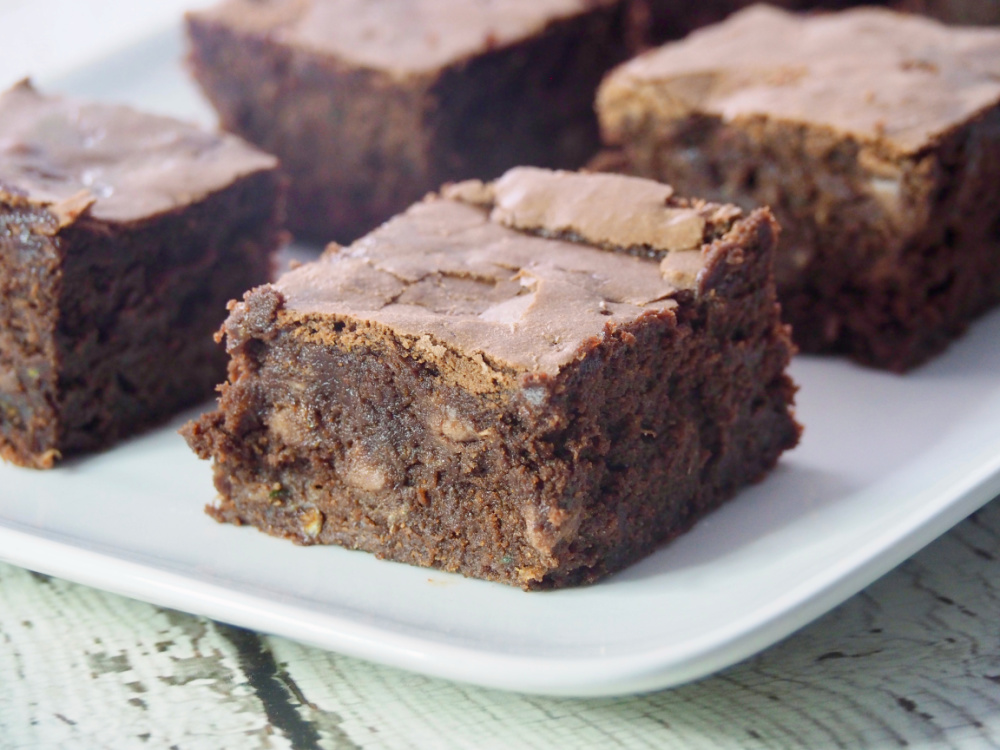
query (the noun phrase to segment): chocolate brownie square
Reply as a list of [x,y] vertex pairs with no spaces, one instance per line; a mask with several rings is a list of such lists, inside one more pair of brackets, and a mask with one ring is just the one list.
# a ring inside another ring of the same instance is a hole
[[579,167],[597,150],[599,142],[592,97],[604,72],[627,57],[630,44],[638,44],[642,29],[631,21],[633,0],[521,0],[458,2],[451,0],[229,0],[214,8],[187,16],[191,70],[219,114],[223,126],[278,156],[291,180],[289,227],[299,236],[324,242],[353,240],[449,180],[495,177],[519,163],[558,167]]
[[978,314],[1000,301],[1000,30],[947,27],[930,19],[873,8],[804,17],[759,5],[626,64],[609,75],[599,92],[598,105],[605,140],[619,152],[603,161],[629,173],[659,178],[687,192],[748,206],[770,205],[784,230],[776,270],[780,298],[797,343],[806,351],[847,352],[861,362],[898,371],[913,367],[944,348]]
[[790,409],[795,388],[785,372],[793,346],[780,320],[770,268],[778,228],[766,208],[745,216],[738,208],[678,198],[667,185],[634,178],[517,168],[490,185],[471,180],[446,188],[347,248],[332,247],[320,258],[246,294],[223,327],[232,361],[218,409],[185,427],[188,441],[202,458],[213,459],[219,504],[208,509],[219,520],[256,527],[303,544],[337,544],[396,560],[530,588],[557,587],[593,581],[646,555],[771,468],[800,435]]
[[274,159],[230,136],[217,136],[183,123],[117,106],[79,102],[40,95],[25,81],[0,97],[0,457],[27,466],[48,469],[59,456],[100,448],[210,396],[225,365],[225,355],[211,337],[225,315],[225,302],[269,278],[270,257],[279,242],[279,180]]

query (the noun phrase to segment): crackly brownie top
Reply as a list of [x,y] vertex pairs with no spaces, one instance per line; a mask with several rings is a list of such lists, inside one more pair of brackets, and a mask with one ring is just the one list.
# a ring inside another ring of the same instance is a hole
[[66,222],[86,211],[99,220],[126,222],[153,216],[192,203],[246,175],[276,167],[276,160],[231,136],[208,133],[191,124],[138,112],[123,106],[80,102],[41,95],[26,81],[0,95],[0,191],[46,207]]
[[511,45],[541,32],[552,22],[582,14],[599,7],[618,4],[622,0],[227,0],[219,5],[191,16],[218,21],[241,30],[266,34],[269,39],[331,55],[352,63],[402,76],[434,71],[490,50]]
[[676,198],[668,185],[622,175],[557,172],[525,167],[513,169],[494,183],[464,182],[443,189],[347,248],[332,247],[319,260],[287,273],[273,285],[283,295],[285,316],[373,322],[412,342],[416,350],[441,354],[448,349],[520,371],[553,373],[573,359],[587,338],[602,337],[606,324],[625,325],[649,311],[674,308],[678,289],[695,289],[704,260],[704,244],[727,233],[741,215],[738,208]]
[[613,133],[616,118],[633,116],[637,109],[656,107],[672,118],[700,112],[729,120],[758,115],[831,127],[865,141],[880,141],[896,153],[912,154],[934,143],[942,135],[1000,101],[1000,30],[949,27],[925,18],[873,8],[815,15],[796,15],[767,6],[754,6],[718,24],[624,64],[608,78],[598,98],[605,124]]

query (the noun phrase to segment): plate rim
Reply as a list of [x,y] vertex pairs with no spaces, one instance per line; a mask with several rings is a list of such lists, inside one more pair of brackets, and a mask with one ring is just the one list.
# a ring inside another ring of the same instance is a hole
[[286,638],[334,652],[430,676],[483,687],[539,695],[571,697],[612,697],[669,688],[705,677],[753,655],[823,615],[889,571],[1000,493],[1000,452],[940,494],[924,515],[908,524],[893,527],[840,562],[807,579],[754,614],[753,620],[713,630],[706,636],[690,641],[681,652],[669,645],[607,657],[597,655],[545,657],[496,653],[461,644],[436,641],[351,620],[343,615],[308,611],[303,607],[236,590],[159,567],[34,533],[0,517],[0,561],[163,607],[175,609]]

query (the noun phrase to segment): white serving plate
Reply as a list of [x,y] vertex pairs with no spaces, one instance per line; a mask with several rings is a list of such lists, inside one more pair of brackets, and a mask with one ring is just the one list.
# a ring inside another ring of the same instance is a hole
[[[607,695],[664,688],[707,675],[776,642],[861,589],[1000,492],[1000,312],[984,318],[943,356],[905,378],[864,369],[836,359],[798,358],[792,372],[801,385],[798,415],[807,428],[801,447],[786,455],[776,471],[658,553],[596,586],[539,594],[388,562],[337,548],[302,548],[248,529],[216,524],[201,511],[214,497],[208,465],[195,459],[176,432],[184,419],[99,455],[73,460],[48,473],[0,465],[0,560],[141,599],[426,674],[493,687],[548,694]],[[211,116],[181,72],[179,34],[172,30],[114,58],[45,84],[45,88],[139,104],[150,109],[203,119]]]

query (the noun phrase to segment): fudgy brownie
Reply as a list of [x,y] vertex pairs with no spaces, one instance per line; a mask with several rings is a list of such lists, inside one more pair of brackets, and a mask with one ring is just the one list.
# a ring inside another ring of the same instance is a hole
[[[647,5],[648,18],[646,36],[654,45],[678,39],[696,29],[709,24],[717,23],[733,12],[754,4],[757,0],[699,0],[695,3],[688,0],[640,0]],[[768,4],[791,10],[805,11],[814,10],[818,11],[840,9],[860,4],[866,0],[768,0]]]
[[995,25],[1000,24],[1000,0],[898,0],[892,5],[901,10],[926,14],[937,18],[947,23],[965,25]]
[[784,229],[776,269],[780,298],[797,343],[807,351],[845,351],[864,363],[904,371],[943,349],[973,318],[1000,299],[1000,31],[949,27],[928,19],[875,8],[801,17],[761,5],[631,61],[610,74],[599,92],[598,105],[604,138],[619,151],[602,159],[600,164],[673,183],[677,189],[744,206],[769,204]]
[[225,354],[212,340],[229,300],[270,277],[270,255],[279,242],[279,181],[275,160],[231,136],[217,136],[183,123],[117,106],[78,102],[40,95],[25,81],[0,97],[0,457],[27,466],[48,469],[59,456],[99,448],[211,395],[225,367]]
[[603,73],[626,57],[643,32],[630,0],[381,0],[226,0],[219,7],[187,16],[191,71],[219,113],[222,125],[279,157],[291,180],[288,223],[295,234],[325,242],[353,240],[447,181],[474,177],[493,178],[519,163],[556,167],[580,167],[600,144],[592,98]]
[[668,185],[617,175],[588,175],[518,167],[493,184],[463,181],[431,196],[346,249],[332,247],[319,259],[251,292],[233,310],[223,329],[232,359],[218,409],[184,428],[189,442],[201,457],[214,459],[219,504],[208,509],[218,520],[255,527],[305,544],[330,543],[371,551],[379,556],[535,589],[593,581],[642,557],[767,471],[800,434],[789,408],[795,388],[784,372],[792,350],[786,326],[780,323],[770,266],[777,228],[766,208],[744,216],[738,208],[677,198]]

